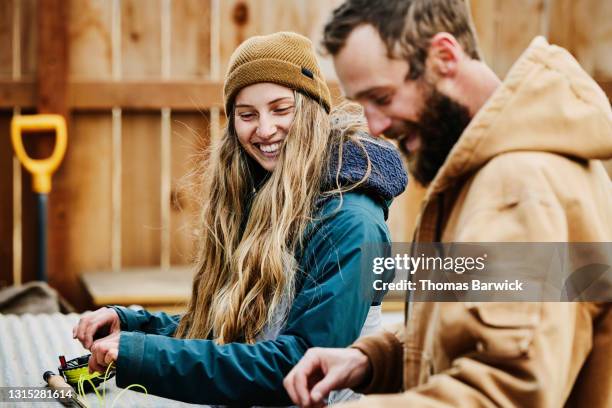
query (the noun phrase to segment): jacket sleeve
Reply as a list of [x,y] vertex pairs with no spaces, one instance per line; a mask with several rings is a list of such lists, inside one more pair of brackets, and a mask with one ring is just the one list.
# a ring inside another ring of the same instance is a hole
[[[402,392],[397,387],[397,379],[385,370],[390,367],[398,376],[397,359],[397,344],[391,345],[392,339],[379,336],[374,343],[371,338],[360,339],[353,346],[363,351],[371,359],[373,374],[363,391],[371,394],[354,403],[343,405],[343,408],[389,408],[415,406],[428,408],[475,407],[550,407],[563,406],[567,397],[566,392],[578,375],[578,371],[587,357],[590,349],[588,342],[577,341],[576,332],[589,333],[591,320],[603,319],[606,312],[600,306],[577,303],[524,303],[520,306],[509,304],[483,303],[471,309],[461,304],[444,304],[439,313],[447,313],[457,319],[454,331],[468,337],[475,334],[474,347],[451,356],[450,368],[429,377],[418,386]],[[414,358],[428,358],[404,350],[403,360]],[[508,312],[515,314],[512,322],[508,320]],[[406,373],[406,375],[429,375],[422,373]],[[610,305],[606,305],[607,316],[610,316]],[[592,380],[599,381],[604,379],[595,375]],[[528,320],[537,321],[537,325],[530,324]],[[524,321],[517,326],[515,321]]]
[[181,315],[169,315],[163,312],[158,312],[152,313],[145,310],[134,310],[120,306],[109,306],[116,311],[119,317],[121,330],[126,331],[140,331],[149,334],[156,334],[168,336],[172,336],[176,330],[180,321]]
[[374,295],[372,291],[362,287],[368,284],[371,289],[374,276],[371,272],[362,276],[362,242],[388,242],[389,238],[380,207],[376,206],[376,213],[348,202],[332,217],[324,220],[310,237],[300,259],[303,275],[289,313],[286,326],[275,339],[261,341],[254,344],[234,343],[219,345],[210,340],[189,340],[136,332],[122,332],[117,363],[117,384],[122,388],[134,383],[144,385],[149,393],[186,402],[206,404],[274,405],[291,404],[282,384],[283,378],[311,346],[345,347],[358,337]]
[[[421,355],[420,351],[407,349],[398,338],[385,333],[375,337],[360,339],[353,345],[369,357],[373,374],[363,386],[364,392],[380,394],[367,396],[345,407],[387,408],[400,406],[439,407],[490,407],[507,406],[536,407],[563,406],[570,388],[590,351],[592,339],[591,335],[593,322],[602,316],[608,306],[577,302],[507,303],[439,303],[440,326],[435,329],[436,341],[447,354],[449,369],[438,371],[427,363],[432,356]],[[568,221],[561,202],[552,194],[545,191],[546,181],[536,179],[539,190],[532,190],[521,199],[511,200],[495,208],[481,208],[473,212],[456,235],[464,242],[502,242],[519,241],[526,242],[567,241]],[[412,377],[408,384],[421,384],[400,394],[397,378],[389,379],[387,371],[390,366],[397,377],[401,375],[396,359],[401,349],[405,364],[413,359],[420,359],[425,372],[403,372]],[[444,347],[445,340],[452,336],[462,336],[461,350]],[[405,336],[425,334],[411,332],[414,328],[407,328]],[[430,369],[436,373],[430,376]]]

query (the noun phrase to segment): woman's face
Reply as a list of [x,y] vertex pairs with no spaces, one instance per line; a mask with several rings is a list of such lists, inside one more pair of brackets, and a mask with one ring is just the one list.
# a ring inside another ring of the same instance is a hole
[[295,109],[294,90],[272,83],[259,83],[242,88],[235,98],[234,121],[235,129],[241,144],[248,154],[262,166],[266,171],[273,171],[276,165],[284,142],[294,117]]

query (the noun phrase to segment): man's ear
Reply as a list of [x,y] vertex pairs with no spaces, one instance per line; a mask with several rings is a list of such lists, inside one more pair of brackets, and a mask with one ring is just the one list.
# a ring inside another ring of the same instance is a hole
[[427,71],[437,79],[450,78],[454,77],[457,72],[459,63],[463,56],[463,51],[461,46],[452,34],[441,32],[433,36],[430,41],[426,63]]

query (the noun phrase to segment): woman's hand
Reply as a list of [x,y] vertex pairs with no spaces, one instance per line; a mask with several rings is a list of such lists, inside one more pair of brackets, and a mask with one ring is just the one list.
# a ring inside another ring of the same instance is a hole
[[109,365],[117,360],[118,354],[120,336],[120,332],[117,331],[101,339],[95,341],[91,347],[91,355],[89,359],[89,369],[90,373],[96,371],[104,373]]
[[120,320],[118,314],[114,309],[105,307],[92,312],[87,313],[83,315],[77,324],[73,329],[73,337],[79,340],[86,349],[91,350],[92,345],[94,342],[94,337],[103,337],[120,332]]

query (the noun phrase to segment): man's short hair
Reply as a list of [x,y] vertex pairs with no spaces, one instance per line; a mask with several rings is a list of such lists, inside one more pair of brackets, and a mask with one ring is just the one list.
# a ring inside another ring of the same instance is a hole
[[365,24],[370,24],[376,29],[387,48],[389,57],[400,57],[406,59],[409,64],[408,79],[417,79],[424,73],[426,60],[431,38],[439,32],[447,32],[453,35],[461,45],[465,53],[473,59],[480,59],[475,32],[465,0],[346,0],[343,4],[334,10],[331,18],[325,26],[322,45],[331,55],[337,55],[344,46],[349,35],[356,27]]

